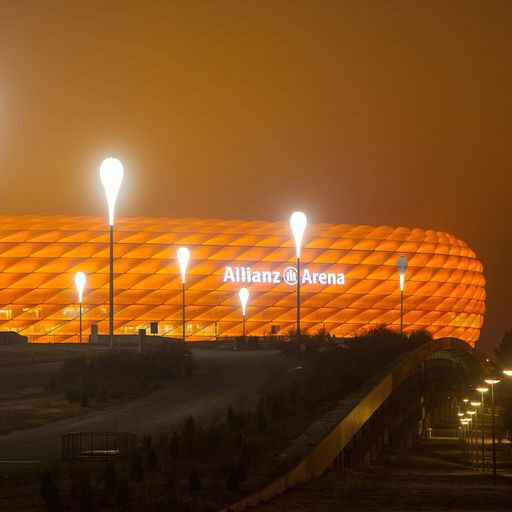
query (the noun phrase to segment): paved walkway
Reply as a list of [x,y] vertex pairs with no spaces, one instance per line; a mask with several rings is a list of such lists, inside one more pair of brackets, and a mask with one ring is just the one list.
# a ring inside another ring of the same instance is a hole
[[319,512],[360,511],[469,511],[508,512],[512,511],[512,468],[509,446],[502,445],[498,447],[498,459],[499,463],[497,485],[493,485],[492,473],[476,471],[468,464],[461,441],[453,437],[455,428],[447,428],[440,430],[434,429],[434,438],[410,450],[402,449],[387,450],[381,460],[369,467],[344,472],[330,471],[320,478],[299,486],[267,504],[256,508],[262,512],[282,512],[286,511]]

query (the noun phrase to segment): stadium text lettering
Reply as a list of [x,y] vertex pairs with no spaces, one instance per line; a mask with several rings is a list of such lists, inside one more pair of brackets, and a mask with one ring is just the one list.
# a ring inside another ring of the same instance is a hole
[[[283,282],[289,285],[296,285],[297,281],[297,273],[295,267],[288,267],[282,271],[278,270],[266,271],[254,270],[249,267],[238,267],[226,266],[224,273],[223,282],[244,283],[265,283],[278,284]],[[306,268],[301,272],[301,284],[339,285],[345,285],[345,276],[343,273],[321,272],[312,272]]]

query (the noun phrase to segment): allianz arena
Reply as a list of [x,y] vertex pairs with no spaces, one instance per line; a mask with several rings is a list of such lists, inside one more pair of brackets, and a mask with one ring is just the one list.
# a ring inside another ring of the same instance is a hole
[[[181,338],[182,328],[181,276],[175,253],[180,246],[189,247],[191,255],[186,281],[187,339],[198,340],[242,334],[242,321],[238,290],[245,285],[250,291],[246,326],[248,335],[283,334],[296,325],[295,256],[294,242],[287,222],[153,218],[117,219],[115,230],[115,334],[132,334],[154,322],[159,322],[159,335]],[[405,280],[404,305],[404,326],[406,330],[427,328],[435,338],[456,337],[472,344],[478,339],[485,309],[485,283],[481,264],[465,243],[446,233],[429,230],[403,228],[319,224],[308,226],[304,236],[301,260],[301,326],[312,332],[324,328],[337,337],[352,336],[362,329],[382,323],[398,329],[400,321],[400,292],[396,261],[401,254],[409,261]],[[92,324],[98,324],[100,333],[108,333],[109,234],[106,219],[94,217],[35,216],[2,216],[0,220],[0,329],[19,332],[33,342],[77,342],[79,334],[79,309],[73,275],[80,270],[88,274],[83,302],[83,331],[86,338]]]

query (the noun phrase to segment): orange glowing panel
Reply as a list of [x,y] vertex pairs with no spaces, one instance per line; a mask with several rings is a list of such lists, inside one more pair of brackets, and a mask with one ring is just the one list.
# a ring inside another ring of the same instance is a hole
[[[161,336],[182,337],[181,278],[176,255],[178,247],[187,245],[191,252],[186,283],[187,336],[190,341],[242,334],[242,319],[238,291],[244,286],[250,290],[246,321],[247,335],[283,334],[295,325],[296,286],[294,241],[288,222],[143,218],[117,219],[115,230],[115,333],[131,335],[157,321]],[[400,293],[396,259],[403,254],[410,263],[405,276],[404,325],[405,330],[427,328],[434,337],[456,336],[473,345],[478,338],[485,310],[485,283],[481,264],[465,243],[446,233],[404,228],[320,224],[307,226],[301,255],[302,327],[313,333],[322,328],[337,336],[352,336],[362,329],[383,323],[398,330],[400,323]],[[83,334],[89,334],[91,325],[98,324],[100,333],[108,332],[108,241],[108,226],[105,219],[92,217],[2,216],[0,222],[0,329],[18,331],[34,342],[78,342],[78,311],[74,277],[75,271],[87,272],[88,279],[83,301]]]

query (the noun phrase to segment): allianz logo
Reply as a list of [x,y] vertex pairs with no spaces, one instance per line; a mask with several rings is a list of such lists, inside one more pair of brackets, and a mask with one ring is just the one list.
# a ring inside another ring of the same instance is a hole
[[[249,267],[230,266],[226,266],[224,271],[223,282],[244,283],[264,283],[279,284],[283,282],[288,285],[292,286],[297,284],[297,272],[295,267],[289,266],[282,271],[278,270],[266,271],[254,270]],[[301,273],[301,284],[339,285],[345,285],[345,276],[343,273],[323,272],[312,272],[306,268]]]

